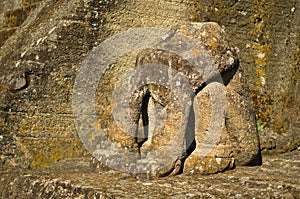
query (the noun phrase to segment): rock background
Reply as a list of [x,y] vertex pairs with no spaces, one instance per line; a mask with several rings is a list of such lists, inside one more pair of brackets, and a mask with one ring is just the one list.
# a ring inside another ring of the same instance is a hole
[[193,20],[198,21],[215,21],[224,26],[226,31],[232,38],[232,43],[240,49],[241,64],[243,68],[251,90],[254,104],[256,111],[256,115],[259,126],[262,127],[261,132],[262,148],[267,149],[275,149],[281,152],[292,150],[299,146],[299,112],[300,88],[299,84],[300,72],[299,59],[300,39],[300,2],[296,0],[286,1],[261,1],[253,0],[219,1],[215,0],[209,1],[193,1]]
[[71,108],[72,92],[76,72],[91,49],[110,36],[116,33],[130,28],[154,26],[165,27],[171,27],[183,21],[215,21],[225,28],[226,32],[231,36],[232,43],[240,49],[240,62],[252,93],[263,150],[279,152],[293,151],[299,147],[300,139],[299,133],[300,127],[300,90],[299,86],[300,72],[300,10],[300,2],[296,0],[281,1],[277,0],[234,0],[209,0],[190,1],[184,0],[145,1],[137,0],[130,1],[62,0],[1,0],[0,5],[0,121],[0,170],[6,173],[10,170],[34,168],[41,168],[65,159],[82,157],[88,153],[81,143],[77,136]]

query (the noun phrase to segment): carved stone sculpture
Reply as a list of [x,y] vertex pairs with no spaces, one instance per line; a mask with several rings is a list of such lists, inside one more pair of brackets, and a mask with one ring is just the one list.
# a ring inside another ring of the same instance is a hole
[[[205,174],[215,173],[233,168],[235,164],[242,165],[260,164],[261,160],[259,149],[259,143],[254,116],[248,94],[244,87],[239,90],[237,85],[244,85],[242,73],[238,69],[238,61],[236,49],[231,46],[223,29],[217,23],[190,23],[177,27],[164,36],[161,41],[149,48],[145,49],[137,55],[136,66],[133,73],[126,78],[118,81],[114,86],[130,92],[129,97],[120,97],[124,92],[117,93],[115,109],[122,121],[127,117],[128,121],[124,131],[112,129],[106,133],[109,140],[121,145],[121,151],[131,153],[124,159],[118,158],[117,153],[100,149],[94,152],[95,157],[110,166],[114,160],[116,164],[121,164],[127,161],[128,165],[139,165],[156,176],[163,176],[179,174],[184,171],[189,172],[199,172]],[[128,103],[129,119],[121,110]],[[133,172],[137,168],[133,167]]]

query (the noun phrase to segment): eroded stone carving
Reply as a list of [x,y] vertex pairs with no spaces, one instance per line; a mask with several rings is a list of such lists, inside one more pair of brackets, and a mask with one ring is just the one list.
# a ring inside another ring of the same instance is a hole
[[[119,105],[129,103],[131,125],[127,126],[125,135],[114,134],[113,130],[108,135],[109,139],[118,143],[128,150],[136,152],[136,156],[132,157],[131,161],[144,162],[145,168],[153,156],[160,156],[155,151],[169,156],[162,156],[161,161],[162,165],[155,167],[150,171],[156,176],[163,176],[179,174],[183,171],[199,172],[205,174],[220,172],[233,167],[235,163],[240,165],[257,164],[261,162],[259,151],[259,145],[253,112],[251,111],[249,99],[231,89],[231,84],[241,84],[239,80],[231,81],[238,69],[238,60],[236,51],[229,43],[225,32],[217,23],[191,23],[180,26],[168,33],[158,44],[139,53],[136,62],[137,72],[130,77],[130,81],[119,81],[115,86],[130,90],[134,90],[129,99],[120,97]],[[103,160],[103,151],[98,150],[93,155]],[[215,103],[224,108],[216,111],[212,104],[212,97]],[[222,116],[220,120],[213,121],[216,113]],[[143,85],[136,89],[131,86],[135,84]],[[112,155],[106,155],[107,159],[116,158]],[[160,76],[159,74],[164,74],[157,79],[149,77]],[[214,139],[210,140],[208,138],[214,134]],[[214,90],[214,96],[208,96]]]

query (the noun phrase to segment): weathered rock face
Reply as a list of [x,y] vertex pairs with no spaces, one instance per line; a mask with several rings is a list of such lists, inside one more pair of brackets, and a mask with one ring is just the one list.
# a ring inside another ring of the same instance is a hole
[[[262,2],[246,0],[238,1],[180,1],[100,1],[60,1],[50,0],[42,2],[35,0],[5,0],[0,2],[1,7],[0,38],[1,49],[0,56],[1,63],[0,74],[0,133],[1,169],[39,167],[54,163],[62,159],[79,157],[87,153],[78,138],[73,119],[71,106],[72,92],[76,73],[89,52],[106,38],[129,28],[154,26],[169,28],[190,20],[190,14],[194,21],[215,21],[226,28],[226,32],[231,35],[233,44],[240,48],[241,64],[246,72],[242,74],[249,83],[254,97],[257,119],[261,119],[260,128],[264,126],[262,133],[264,147],[281,149],[281,151],[289,151],[299,146],[299,37],[299,3],[295,1],[266,1]],[[123,72],[115,70],[110,75],[120,74]],[[241,87],[236,84],[233,90],[237,91]],[[103,89],[103,95],[111,91]],[[134,63],[134,58],[127,62]]]
[[223,1],[213,0],[211,1],[192,1],[193,9],[192,16],[194,21],[214,21],[225,27],[226,31],[232,38],[232,43],[240,49],[240,61],[242,66],[251,91],[259,129],[260,136],[262,140],[262,149],[271,150],[282,152],[293,150],[299,146],[299,98],[300,90],[299,81],[300,77],[299,56],[300,42],[299,44],[300,30],[300,6],[299,1],[294,0],[284,1],[273,1],[269,0],[265,1],[247,0],[235,1],[227,0]]
[[[148,197],[143,190],[151,191],[153,199],[163,195],[172,197],[178,192],[178,198],[191,197],[257,197],[265,198],[266,195],[277,198],[281,197],[292,198],[299,197],[298,156],[291,153],[265,159],[262,167],[239,168],[235,171],[215,176],[182,176],[182,180],[175,178],[160,179],[162,183],[149,189],[149,182],[124,183],[123,178],[113,178],[118,175],[113,172],[109,176],[107,173],[75,175],[74,171],[81,173],[79,160],[74,158],[81,157],[88,153],[78,137],[71,108],[72,90],[75,80],[75,75],[92,48],[116,33],[137,27],[163,27],[168,28],[190,21],[215,21],[223,27],[230,36],[234,46],[239,47],[240,62],[245,73],[241,73],[242,81],[248,80],[246,84],[231,84],[232,90],[245,97],[245,85],[249,84],[254,101],[263,149],[277,149],[282,152],[293,150],[299,146],[299,32],[299,4],[298,0],[276,1],[268,0],[264,1],[248,0],[233,1],[229,0],[196,1],[158,0],[147,1],[135,0],[128,1],[64,0],[1,0],[0,5],[0,127],[0,195],[5,198],[14,197],[26,198],[49,197],[71,197],[73,191],[76,197],[93,196],[100,197],[101,193],[114,197]],[[45,175],[48,176],[56,171],[61,173],[54,176],[53,182],[48,178],[32,177],[15,173],[18,168],[26,169],[39,168],[47,165],[54,166],[60,161],[56,167]],[[122,63],[130,63],[122,71],[112,70],[110,74],[112,76],[128,71],[135,64],[135,54]],[[149,112],[160,112],[162,116],[148,120],[164,119],[165,111],[149,99]],[[218,163],[224,168],[231,164],[223,159],[207,159],[216,163],[212,169],[219,171]],[[105,96],[110,90],[110,82],[102,91]],[[70,168],[62,159],[72,159]],[[65,183],[56,179],[62,177],[69,181]],[[104,107],[100,110],[109,112],[111,107]],[[69,180],[76,180],[76,185],[70,184]],[[132,191],[132,187],[139,187],[137,192]],[[97,185],[95,178],[101,179]],[[81,167],[86,168],[88,161]],[[88,185],[82,188],[80,184]],[[191,185],[188,190],[186,184]]]
[[4,0],[0,2],[1,9],[0,7],[0,46],[2,46],[7,39],[14,34],[18,27],[22,25],[22,24],[26,19],[33,11],[41,0],[21,0],[23,1],[15,0]]
[[[156,12],[151,2],[139,1],[135,2],[97,1],[55,1],[51,0],[35,4],[39,1],[27,1],[38,6],[33,11],[29,18],[25,19],[27,15],[24,15],[24,23],[19,22],[14,25],[16,31],[10,38],[1,36],[1,82],[0,96],[1,115],[0,119],[1,131],[1,168],[7,169],[12,168],[30,168],[39,167],[54,163],[62,159],[82,156],[87,152],[78,138],[74,123],[71,104],[72,98],[72,89],[76,75],[76,71],[80,68],[80,64],[85,58],[91,49],[96,46],[106,38],[120,31],[126,30],[130,27],[153,26],[159,24],[166,28],[175,25],[178,21],[187,20],[186,9],[184,5],[176,6],[171,1],[157,5],[171,8],[175,6],[181,9],[172,9],[159,12],[154,16],[156,20],[148,20],[148,11]],[[25,9],[28,4],[21,5],[14,1],[0,1],[5,9]],[[6,22],[1,20],[1,28],[5,31],[9,31],[6,27]],[[8,15],[15,19],[15,15],[9,15],[4,9],[1,16]],[[140,10],[142,14],[138,14],[135,10]],[[148,22],[143,25],[144,21]],[[114,71],[114,75],[118,73]]]
[[[106,120],[108,127],[105,133],[109,140],[120,144],[124,148],[117,151],[103,147],[94,152],[94,156],[111,167],[125,170],[125,165],[130,165],[130,172],[154,172],[149,168],[156,168],[154,173],[160,176],[182,172],[185,160],[192,151],[191,157],[186,160],[186,170],[195,170],[199,163],[208,165],[208,167],[203,167],[201,172],[206,174],[219,172],[234,167],[234,160],[239,165],[255,165],[261,163],[259,144],[254,114],[249,97],[249,91],[245,89],[234,91],[235,87],[242,86],[243,82],[237,76],[235,81],[230,81],[238,68],[238,61],[235,49],[228,43],[227,36],[220,26],[215,23],[188,23],[171,30],[167,35],[150,49],[144,50],[137,55],[136,66],[131,74],[126,76],[115,83],[111,81],[114,86],[111,96],[114,96],[110,103],[103,103],[104,96],[99,94],[99,104],[103,107],[113,107],[110,114],[114,116],[112,120]],[[212,86],[210,98],[204,94],[208,90],[201,90],[207,85]],[[101,114],[103,110],[99,109],[99,117],[104,118]],[[210,137],[211,142],[207,142],[206,137]],[[101,78],[105,79],[108,77],[104,74]],[[208,105],[211,100],[213,105]],[[141,171],[138,167],[146,170]],[[195,147],[197,151],[192,152]],[[223,84],[229,85],[226,88]],[[103,143],[100,138],[99,143]]]
[[236,169],[213,175],[204,175],[185,173],[181,175],[165,178],[151,179],[153,180],[137,178],[127,173],[115,171],[97,173],[88,167],[89,159],[77,159],[62,161],[45,169],[40,172],[26,172],[26,174],[14,175],[4,174],[2,179],[0,176],[0,184],[5,185],[0,188],[0,195],[4,198],[19,198],[23,199],[34,198],[127,198],[173,198],[177,199],[204,198],[250,198],[265,199],[266,197],[273,198],[299,198],[300,194],[300,180],[299,173],[300,165],[298,160],[300,159],[300,151],[297,150],[289,153],[272,156],[265,156],[263,159],[263,165],[258,167],[237,167]]
[[[253,110],[251,102],[247,97],[239,94],[230,87],[231,84],[226,87],[217,83],[211,83],[198,94],[194,104],[197,108],[194,109],[198,111],[196,119],[196,128],[195,132],[196,148],[188,158],[185,163],[185,171],[187,172],[191,171],[206,174],[214,173],[226,170],[231,168],[235,165],[258,165],[262,163],[259,146],[259,140],[256,127],[254,110]],[[224,104],[226,108],[220,108],[220,104]],[[224,92],[224,98],[219,94]]]

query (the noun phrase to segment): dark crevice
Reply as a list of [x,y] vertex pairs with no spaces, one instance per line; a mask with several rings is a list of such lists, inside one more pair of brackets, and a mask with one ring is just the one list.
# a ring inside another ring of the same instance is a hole
[[[195,131],[195,115],[193,103],[190,107],[189,115],[188,119],[188,123],[187,128],[185,132],[185,136],[186,150],[183,156],[182,161],[180,167],[179,174],[183,173],[185,160],[189,157],[196,148]],[[192,103],[194,100],[193,98]]]
[[246,166],[261,166],[262,164],[262,157],[260,149],[257,154],[248,162],[247,162]]
[[141,111],[141,115],[143,126],[143,136],[140,136],[138,131],[139,127],[137,127],[136,136],[136,143],[138,144],[138,148],[140,149],[144,143],[148,140],[149,132],[149,120],[148,109],[149,101],[151,96],[149,92],[147,92],[144,97],[142,102]]

